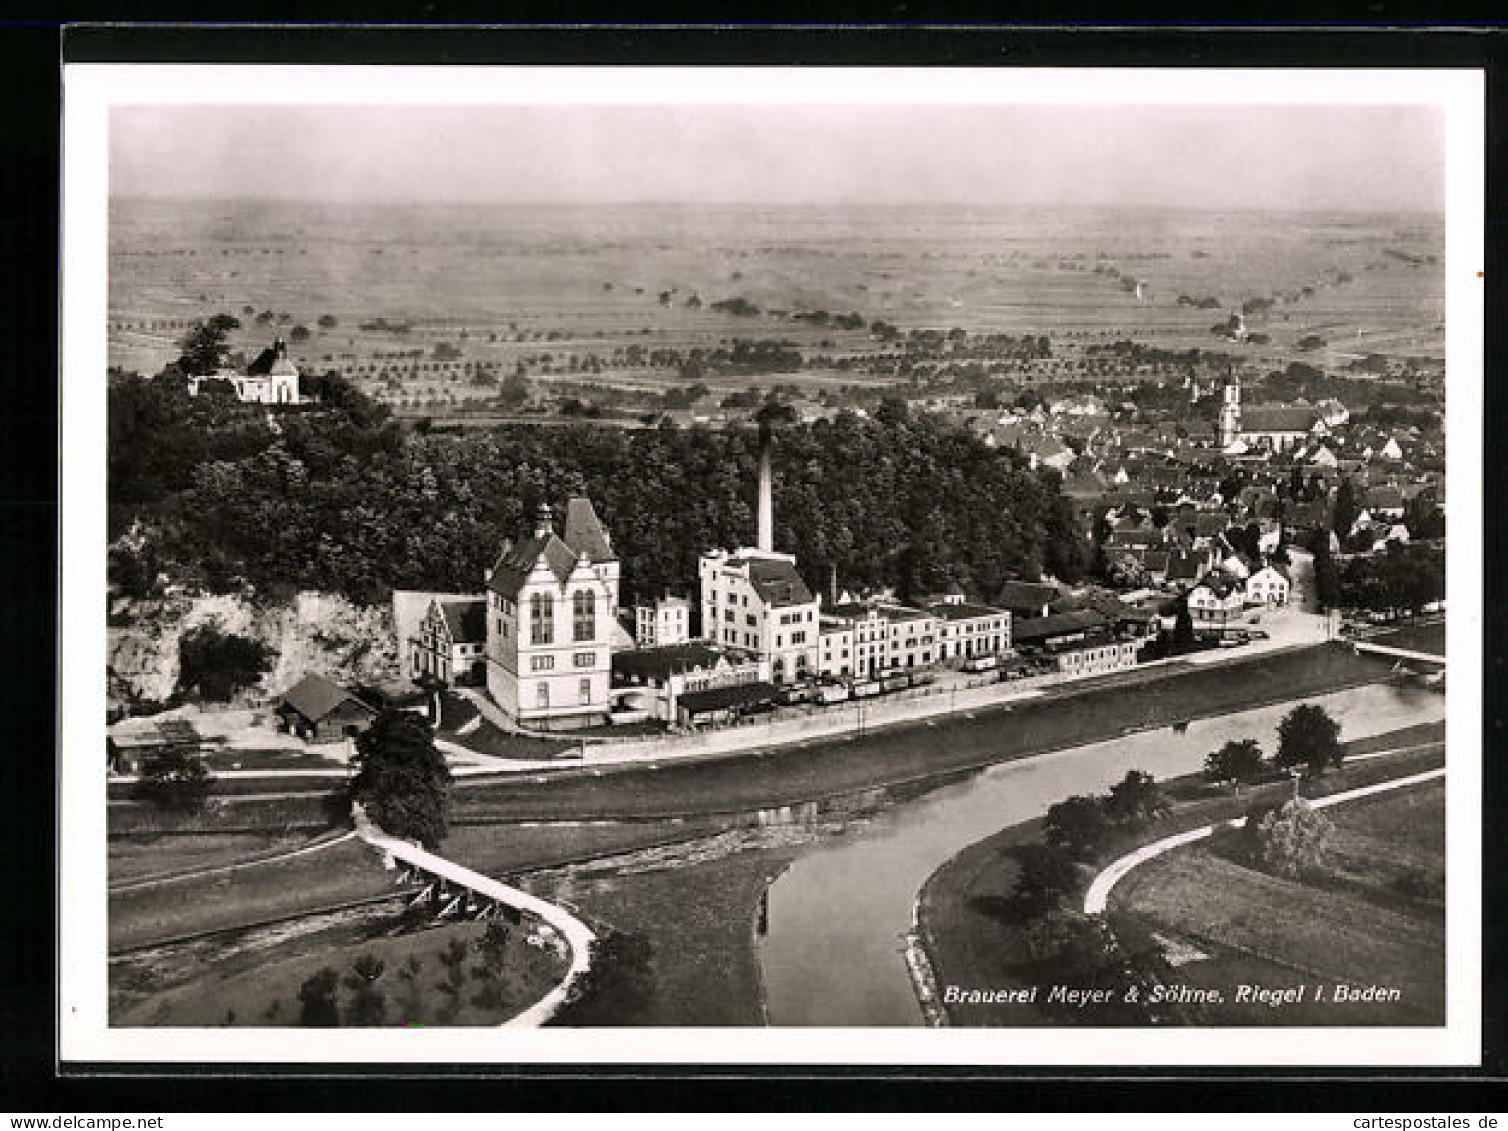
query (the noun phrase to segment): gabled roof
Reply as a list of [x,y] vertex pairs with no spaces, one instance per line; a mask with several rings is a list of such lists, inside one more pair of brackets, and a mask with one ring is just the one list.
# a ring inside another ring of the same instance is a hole
[[280,703],[291,707],[312,722],[317,722],[326,717],[339,707],[349,703],[366,712],[376,714],[375,709],[360,700],[342,687],[322,675],[312,673],[305,676],[285,692],[281,698]]
[[1058,589],[1054,585],[1017,581],[1007,581],[1002,586],[997,599],[1001,606],[1012,610],[1039,609],[1047,605],[1058,596]]
[[697,641],[661,647],[637,649],[612,655],[612,668],[614,675],[636,676],[642,678],[666,679],[671,675],[699,668],[712,668],[725,653]]
[[458,643],[484,643],[486,638],[486,598],[437,601],[453,642]]
[[1200,556],[1185,550],[1176,550],[1169,553],[1167,565],[1167,576],[1169,580],[1194,580],[1198,575]]
[[601,524],[590,501],[585,498],[573,498],[568,501],[563,539],[567,546],[578,554],[585,553],[592,562],[597,563],[619,560],[611,547],[610,538]]
[[1031,618],[1016,623],[1013,627],[1013,638],[1019,644],[1106,626],[1107,618],[1095,609],[1082,610],[1051,614],[1045,617]]
[[495,566],[489,581],[489,589],[510,598],[516,597],[537,562],[542,559],[560,584],[564,584],[576,566],[578,556],[552,531],[542,536],[532,537],[514,546],[506,545]]
[[815,599],[792,563],[774,559],[750,559],[748,563],[750,582],[766,605],[777,607],[811,603]]

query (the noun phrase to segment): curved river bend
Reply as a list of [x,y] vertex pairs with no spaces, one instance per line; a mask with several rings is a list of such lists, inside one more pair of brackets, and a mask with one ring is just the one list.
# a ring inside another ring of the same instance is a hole
[[[1163,779],[1199,770],[1207,754],[1228,740],[1255,736],[1269,754],[1276,746],[1276,724],[1297,702],[1318,703],[1341,722],[1344,741],[1445,718],[1445,696],[1423,689],[1376,684],[1191,722],[1186,727],[1148,731],[999,765],[884,810],[863,828],[803,855],[770,887],[761,921],[759,956],[765,985],[769,1023],[778,1026],[909,1026],[923,1023],[904,959],[904,938],[911,927],[914,898],[930,874],[963,848],[1003,828],[1041,815],[1049,805],[1071,794],[1102,791],[1134,768]],[[939,728],[934,739],[946,741],[946,731]]]

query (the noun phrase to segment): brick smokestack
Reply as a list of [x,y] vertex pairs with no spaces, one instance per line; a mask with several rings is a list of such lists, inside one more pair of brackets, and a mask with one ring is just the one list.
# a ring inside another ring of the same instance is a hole
[[773,517],[771,460],[772,430],[769,421],[761,421],[759,430],[760,444],[757,525],[757,548],[766,552],[773,552]]

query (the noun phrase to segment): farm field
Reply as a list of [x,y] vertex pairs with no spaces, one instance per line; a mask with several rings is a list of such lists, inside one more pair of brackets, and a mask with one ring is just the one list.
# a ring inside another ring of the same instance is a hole
[[[797,373],[707,374],[699,378],[717,395],[776,382],[841,395],[885,383],[872,373],[822,364],[825,357],[868,357],[886,352],[867,329],[877,319],[899,327],[1052,335],[1055,357],[1070,359],[1089,345],[1127,338],[1168,349],[1226,348],[1209,326],[1252,299],[1273,302],[1247,324],[1271,337],[1266,346],[1242,346],[1255,365],[1279,368],[1293,358],[1338,368],[1373,351],[1396,356],[1439,356],[1443,349],[1442,229],[1433,216],[889,207],[796,207],[549,206],[342,207],[244,202],[173,203],[125,199],[111,204],[109,354],[111,365],[151,373],[177,356],[176,341],[193,321],[223,309],[243,320],[231,344],[249,358],[277,333],[290,338],[290,355],[305,373],[334,367],[403,407],[441,409],[491,404],[496,380],[523,369],[539,386],[604,386],[646,398],[681,383],[676,366],[652,359],[653,352],[718,348],[740,338],[788,342],[809,358]],[[797,311],[858,312],[864,324],[848,328],[793,319]],[[719,313],[712,304],[740,298],[759,314]],[[1311,334],[1327,344],[1304,351],[1295,344]],[[1216,309],[1178,302],[1215,299]],[[1143,283],[1139,300],[1125,281]],[[472,383],[479,369],[494,382]]]
[[[1176,850],[1133,871],[1111,896],[1112,923],[1137,922],[1144,930],[1171,933],[1203,956],[1177,968],[1179,984],[1221,990],[1227,1002],[1200,1007],[1202,1021],[1219,1024],[1442,1024],[1444,1020],[1444,786],[1436,782],[1327,810],[1335,825],[1331,870],[1323,879],[1291,880],[1258,871],[1232,860],[1219,843]],[[1244,983],[1270,987],[1309,986],[1306,1001],[1280,1005],[1232,1001],[1233,988]],[[1317,1002],[1313,992],[1319,986],[1381,987],[1399,994],[1398,1001]]]

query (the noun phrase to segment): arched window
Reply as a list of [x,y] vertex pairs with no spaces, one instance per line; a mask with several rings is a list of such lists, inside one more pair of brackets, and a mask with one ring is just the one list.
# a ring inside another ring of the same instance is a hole
[[552,643],[554,638],[553,623],[553,600],[549,594],[533,594],[530,599],[531,627],[530,642],[534,644]]
[[594,594],[583,590],[575,593],[573,599],[573,640],[578,641],[589,641],[596,638],[596,602]]

